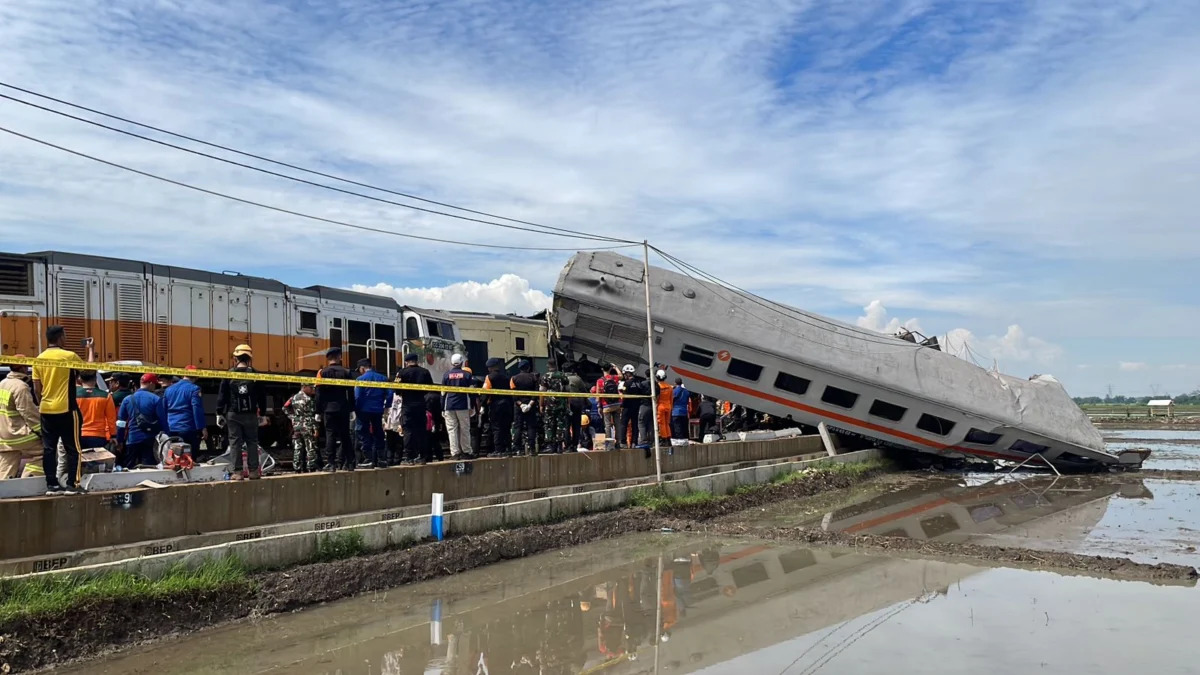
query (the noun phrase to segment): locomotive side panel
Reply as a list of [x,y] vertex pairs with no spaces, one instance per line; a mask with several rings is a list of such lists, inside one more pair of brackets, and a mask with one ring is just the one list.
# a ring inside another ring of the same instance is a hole
[[0,353],[10,355],[21,353],[31,355],[40,352],[44,341],[41,335],[45,327],[41,319],[46,313],[46,267],[41,261],[27,256],[5,255],[0,258]]

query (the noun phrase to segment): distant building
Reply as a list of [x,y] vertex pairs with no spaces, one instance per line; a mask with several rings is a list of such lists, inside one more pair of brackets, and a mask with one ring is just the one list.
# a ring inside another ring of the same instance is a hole
[[1150,400],[1147,404],[1149,408],[1149,415],[1152,417],[1162,414],[1169,418],[1173,417],[1175,404],[1173,400],[1169,399],[1160,399],[1156,400]]
[[548,331],[545,319],[531,319],[509,314],[505,315],[475,312],[447,311],[456,323],[466,349],[468,361],[477,376],[484,375],[484,365],[491,358],[502,358],[511,371],[515,370],[515,360],[519,358],[529,359],[537,372],[546,372],[549,354],[548,349]]

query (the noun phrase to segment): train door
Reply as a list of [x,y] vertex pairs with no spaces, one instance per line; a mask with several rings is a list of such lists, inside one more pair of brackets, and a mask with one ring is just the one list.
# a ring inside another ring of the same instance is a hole
[[105,360],[123,360],[144,362],[150,357],[147,348],[147,306],[144,278],[108,273],[105,278],[102,299],[103,316],[107,321],[102,349],[97,354]]
[[172,353],[172,365],[177,367],[190,364],[202,369],[212,368],[214,364],[212,350],[212,302],[215,297],[211,292],[211,287],[197,286],[173,283],[170,292],[171,297]]
[[228,332],[227,345],[223,353],[232,356],[232,352],[239,344],[250,344],[250,301],[248,289],[243,288],[230,288],[228,294]]
[[251,289],[248,293],[249,301],[249,323],[248,334],[255,352],[255,363],[259,370],[278,373],[291,370],[294,364],[290,363],[286,355],[289,336],[285,326],[286,312],[282,294],[264,290]]
[[[54,276],[54,306],[51,310],[51,324],[57,323],[65,329],[65,347],[84,356],[86,352],[82,345],[83,340],[90,337],[96,340],[97,355],[103,355],[107,347],[100,343],[103,316],[98,275],[75,272],[58,271]],[[136,289],[140,300],[141,291],[140,284]]]

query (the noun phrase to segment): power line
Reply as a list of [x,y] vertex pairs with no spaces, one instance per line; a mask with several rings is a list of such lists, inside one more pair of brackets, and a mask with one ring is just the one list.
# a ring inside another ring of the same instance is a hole
[[[840,335],[848,335],[842,331],[845,327],[833,321],[804,313],[776,302],[763,299],[744,289],[716,277],[686,262],[667,254],[659,249],[653,249],[662,256],[689,269],[708,280],[710,283],[721,286],[769,310],[785,317],[815,328]],[[866,335],[856,333],[850,336],[866,342],[870,342],[887,346],[897,346],[895,340],[881,339],[869,331],[863,330]],[[910,343],[917,347],[924,346]]]
[[[681,260],[670,255],[659,249],[652,247],[661,256],[682,273],[697,282],[702,283],[688,269],[692,270],[706,279],[710,285],[718,286],[735,293],[769,310],[780,314],[787,318],[826,332],[846,336],[865,342],[896,348],[884,351],[866,351],[827,343],[802,334],[789,331],[778,325],[739,306],[731,300],[717,292],[717,296],[732,306],[761,321],[797,338],[827,347],[862,354],[900,353],[922,347],[913,343],[903,343],[903,341],[878,339],[869,335],[848,334],[840,331],[841,326],[830,321],[823,320],[803,314],[793,314],[780,311],[774,303],[766,304],[756,296],[746,291],[738,292],[728,287],[726,283]],[[827,325],[807,321],[810,317]],[[913,344],[904,348],[903,344]]]
[[494,249],[543,251],[612,250],[641,245],[632,244],[584,249],[573,247],[563,248],[515,246],[475,243],[452,240],[402,233],[326,218],[271,205],[223,193],[165,177],[94,156],[40,139],[0,126],[0,131],[48,147],[79,157],[166,183],[216,197],[289,215],[348,228],[404,238],[445,244]]
[[[344,183],[464,212],[565,234],[571,236],[620,243],[638,243],[627,240],[571,230],[503,216],[430,199],[303,167],[165,129],[47,95],[1,81],[0,86],[90,113],[202,145],[313,175]],[[4,96],[11,100],[89,123],[140,138],[165,145],[169,144],[81,118],[15,98]],[[232,161],[172,145],[179,149],[236,164]],[[415,206],[395,203],[399,205],[419,210],[426,210]],[[430,211],[451,217],[464,218],[452,214]],[[272,173],[260,168],[237,164],[252,169]],[[313,184],[330,189],[338,189],[331,186]],[[294,180],[302,180],[294,177],[282,176]],[[487,223],[494,225],[503,226],[496,223]],[[356,195],[366,197],[360,194],[349,192]]]
[[0,98],[4,99],[120,134],[184,152],[268,175],[343,194],[441,216],[508,229],[535,233],[541,235],[564,237],[598,241],[626,243],[636,243],[610,237],[552,231],[544,231],[532,228],[506,224],[435,210],[369,195],[289,175],[185,147],[122,129],[4,94],[0,94]]

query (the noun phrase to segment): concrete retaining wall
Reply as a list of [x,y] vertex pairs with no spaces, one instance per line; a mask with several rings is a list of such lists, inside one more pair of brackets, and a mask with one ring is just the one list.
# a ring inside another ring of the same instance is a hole
[[[263,527],[312,519],[327,519],[332,526],[341,516],[427,505],[433,493],[440,492],[450,501],[569,486],[636,479],[654,475],[654,463],[637,450],[473,461],[470,475],[459,475],[453,463],[340,473],[291,475],[253,481],[174,485],[164,489],[140,488],[126,492],[0,500],[0,522],[5,523],[5,536],[0,538],[0,560],[42,558],[39,569],[60,566],[65,553],[142,542],[149,545],[183,536]],[[778,459],[820,451],[818,437],[797,437],[766,441],[690,445],[662,458],[664,475],[726,464]]]
[[[352,530],[359,532],[368,548],[375,550],[416,542],[430,537],[430,517],[426,506],[422,515],[396,515],[388,520],[341,525],[318,530],[306,529],[138,557],[41,572],[34,574],[88,573],[121,569],[154,577],[176,564],[199,565],[206,560],[233,554],[254,568],[279,567],[298,563],[313,558],[322,537]],[[627,486],[580,491],[570,488],[555,490],[555,494],[494,504],[466,505],[447,511],[445,519],[447,533],[470,534],[614,509],[626,504],[632,493],[647,481],[631,481]],[[766,461],[747,467],[728,465],[715,472],[697,472],[703,474],[663,482],[665,489],[672,494],[700,491],[726,495],[739,486],[766,483],[779,473],[797,470],[818,462],[863,462],[880,456],[879,450],[864,450],[827,458],[823,452],[817,458]],[[513,497],[524,497],[534,493],[522,493]],[[361,514],[365,518],[379,515]]]

